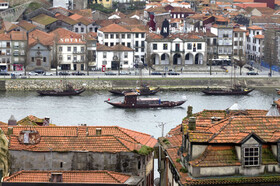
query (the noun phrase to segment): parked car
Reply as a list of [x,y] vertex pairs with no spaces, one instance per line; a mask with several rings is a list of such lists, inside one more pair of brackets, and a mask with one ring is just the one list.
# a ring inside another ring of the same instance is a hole
[[160,72],[152,72],[151,75],[162,75],[162,73]]
[[25,72],[19,71],[15,71],[10,74],[13,76],[22,76],[24,73]]
[[107,71],[106,73],[105,71],[105,75],[117,75],[117,74],[111,71]]
[[246,75],[258,75],[258,72],[250,71],[246,73],[248,74]]
[[37,76],[39,74],[34,71],[31,71],[27,73],[29,74],[27,75],[32,76]]
[[176,72],[170,71],[172,72],[168,72],[168,75],[179,75],[181,74]]
[[42,75],[47,76],[52,76],[56,74],[52,72],[51,72],[46,72]]
[[0,73],[1,76],[9,76],[10,74],[8,72],[2,71]]
[[122,71],[121,70],[120,75],[130,75],[132,73],[127,71],[126,71]]
[[36,72],[38,74],[42,74],[42,75],[46,72],[43,70],[34,70],[34,72]]
[[78,72],[72,72],[72,75],[80,76],[87,75],[85,73],[77,71]]
[[59,71],[59,75],[61,75],[65,76],[70,75],[70,73],[65,71],[61,71],[60,73]]

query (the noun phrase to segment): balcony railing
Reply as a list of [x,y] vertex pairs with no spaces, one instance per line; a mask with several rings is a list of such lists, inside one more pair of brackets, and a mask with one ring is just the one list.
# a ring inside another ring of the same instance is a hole
[[84,54],[86,52],[84,51],[73,51],[73,54]]

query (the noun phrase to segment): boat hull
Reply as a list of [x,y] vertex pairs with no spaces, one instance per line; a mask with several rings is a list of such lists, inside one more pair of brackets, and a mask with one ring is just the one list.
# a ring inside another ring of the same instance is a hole
[[141,88],[139,92],[135,90],[130,89],[122,90],[117,89],[113,90],[109,90],[109,92],[117,95],[124,95],[125,93],[134,92],[138,92],[140,96],[143,95],[153,95],[155,94],[160,90],[158,86],[156,89],[154,89],[147,91],[141,91]]
[[255,89],[241,90],[216,90],[206,89],[201,92],[205,93],[207,95],[246,95],[253,91]]
[[80,94],[85,91],[85,88],[80,88],[82,89],[78,89],[69,91],[63,91],[59,92],[61,91],[51,90],[42,90],[44,91],[39,90],[37,91],[40,96],[75,96]]
[[122,108],[169,108],[179,106],[185,103],[187,101],[175,101],[177,102],[169,101],[164,101],[159,104],[125,104],[122,102],[116,102],[104,101],[111,105],[115,107]]

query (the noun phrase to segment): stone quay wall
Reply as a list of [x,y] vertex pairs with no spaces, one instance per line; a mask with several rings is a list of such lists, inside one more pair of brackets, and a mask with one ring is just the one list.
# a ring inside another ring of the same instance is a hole
[[[209,87],[216,88],[224,88],[229,86],[231,82],[231,79],[218,78],[214,78],[210,80],[209,78],[150,78],[148,79],[143,79],[143,83],[147,84],[153,87],[159,86],[163,89],[177,90],[198,89]],[[28,91],[63,88],[63,81],[59,79],[8,79],[6,80],[0,80],[0,90],[13,91]],[[135,79],[124,78],[120,79],[116,78],[117,79],[84,79],[68,79],[67,82],[71,83],[74,88],[79,88],[83,86],[88,90],[101,90],[116,89],[135,88],[136,85],[139,85],[139,80]],[[240,85],[246,85],[253,88],[280,88],[280,78],[274,78],[249,78],[239,79]]]

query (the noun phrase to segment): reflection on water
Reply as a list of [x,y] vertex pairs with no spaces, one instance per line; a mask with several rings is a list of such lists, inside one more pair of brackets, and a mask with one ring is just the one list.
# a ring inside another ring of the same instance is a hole
[[103,102],[109,98],[114,101],[122,101],[123,97],[114,96],[106,91],[87,91],[79,96],[65,97],[44,97],[38,96],[36,92],[0,92],[0,109],[1,115],[0,120],[6,123],[12,113],[18,120],[29,115],[34,115],[38,117],[43,117],[47,116],[51,118],[51,122],[58,125],[76,125],[85,123],[88,125],[117,125],[126,128],[150,134],[157,138],[161,135],[161,129],[156,127],[160,122],[168,123],[165,126],[165,133],[179,124],[186,115],[186,107],[192,104],[194,112],[198,112],[204,109],[225,109],[229,107],[234,103],[238,103],[242,109],[269,109],[273,100],[278,98],[275,89],[265,89],[261,90],[256,90],[246,96],[208,96],[198,91],[162,91],[152,97],[159,97],[163,100],[168,100],[175,101],[187,99],[187,102],[180,107],[155,109],[123,109],[115,108]]

